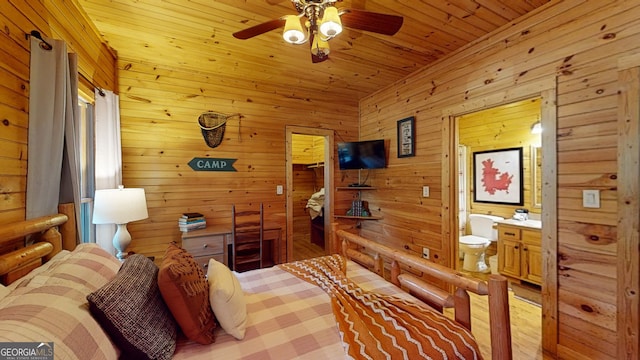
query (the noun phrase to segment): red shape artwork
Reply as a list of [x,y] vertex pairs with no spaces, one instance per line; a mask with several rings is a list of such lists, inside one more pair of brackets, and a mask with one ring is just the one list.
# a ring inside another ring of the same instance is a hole
[[491,195],[495,194],[496,190],[503,190],[509,193],[509,187],[512,182],[513,175],[511,175],[507,172],[501,173],[499,169],[493,167],[494,161],[491,159],[487,159],[481,162],[483,166],[482,173],[482,182],[484,186],[484,190]]

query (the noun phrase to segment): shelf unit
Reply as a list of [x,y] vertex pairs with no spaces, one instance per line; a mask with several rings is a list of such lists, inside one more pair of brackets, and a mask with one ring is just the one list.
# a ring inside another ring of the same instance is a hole
[[[372,190],[376,190],[376,187],[362,186],[351,186],[347,187],[337,187],[336,190],[339,191],[358,191],[357,199],[362,201],[362,191]],[[383,218],[379,216],[361,216],[339,215],[334,215],[335,218],[351,219],[362,220],[379,220]]]

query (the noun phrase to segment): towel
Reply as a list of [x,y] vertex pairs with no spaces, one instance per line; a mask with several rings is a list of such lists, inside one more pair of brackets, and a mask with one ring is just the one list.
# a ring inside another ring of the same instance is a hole
[[309,210],[310,216],[312,220],[318,216],[322,216],[322,212],[324,201],[325,192],[323,187],[321,190],[313,194],[309,199],[306,206]]

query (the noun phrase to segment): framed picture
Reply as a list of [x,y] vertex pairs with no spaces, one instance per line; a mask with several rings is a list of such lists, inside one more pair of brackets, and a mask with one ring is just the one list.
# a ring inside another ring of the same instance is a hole
[[523,151],[522,147],[518,148],[513,148],[487,151],[477,152],[473,152],[473,160],[474,202],[503,204],[514,205],[523,205],[524,201],[523,190],[523,167],[522,163]]
[[413,116],[397,121],[397,128],[398,158],[406,157],[410,157],[415,155],[415,144],[414,133],[415,119]]

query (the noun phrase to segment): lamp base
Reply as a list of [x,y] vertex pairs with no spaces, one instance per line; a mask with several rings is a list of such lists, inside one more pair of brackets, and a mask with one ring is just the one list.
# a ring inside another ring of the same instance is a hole
[[127,254],[126,249],[131,241],[131,236],[127,229],[126,224],[117,224],[117,230],[114,236],[113,241],[113,245],[117,252],[116,256],[120,261],[124,261]]

